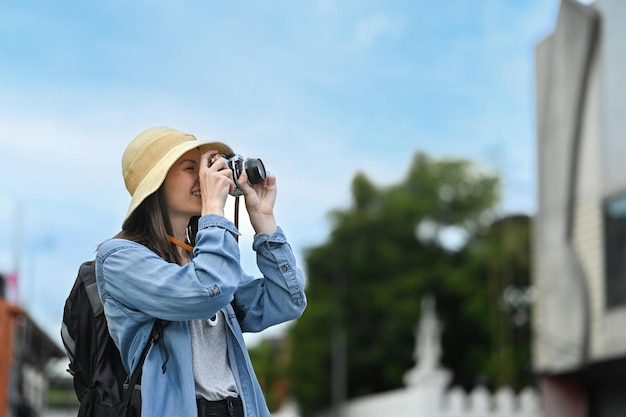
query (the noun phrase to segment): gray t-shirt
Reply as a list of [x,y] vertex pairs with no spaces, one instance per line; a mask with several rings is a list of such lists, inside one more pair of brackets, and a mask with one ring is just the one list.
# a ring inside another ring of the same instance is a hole
[[189,327],[191,338],[193,369],[196,391],[196,395],[211,401],[221,400],[230,396],[238,396],[235,380],[228,359],[226,337],[226,324],[223,312],[219,311],[213,320],[194,320],[189,322]]

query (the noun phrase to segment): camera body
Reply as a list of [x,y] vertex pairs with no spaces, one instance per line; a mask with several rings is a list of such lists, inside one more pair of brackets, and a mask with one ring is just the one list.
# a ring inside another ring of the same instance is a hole
[[238,180],[241,174],[245,171],[248,177],[248,183],[252,185],[262,183],[266,177],[266,171],[263,162],[257,158],[244,159],[241,155],[237,154],[226,155],[221,154],[216,155],[224,159],[231,170],[233,174],[233,179],[235,183],[235,189],[232,195],[236,197],[243,195],[241,188],[239,187]]

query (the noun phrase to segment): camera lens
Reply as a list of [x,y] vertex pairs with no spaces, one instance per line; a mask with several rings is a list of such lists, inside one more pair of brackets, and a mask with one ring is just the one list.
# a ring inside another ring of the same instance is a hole
[[250,184],[258,184],[264,181],[266,177],[266,172],[263,164],[261,160],[257,158],[253,158],[246,160],[244,164],[245,170],[248,176],[248,180]]

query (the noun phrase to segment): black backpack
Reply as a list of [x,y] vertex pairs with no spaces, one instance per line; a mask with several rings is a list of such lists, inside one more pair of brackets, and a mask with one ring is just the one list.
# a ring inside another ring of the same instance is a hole
[[96,283],[94,260],[81,264],[75,283],[65,303],[61,333],[63,343],[70,361],[68,371],[73,377],[74,388],[80,404],[78,417],[131,416],[139,416],[141,408],[141,395],[136,385],[140,378],[142,365],[150,347],[162,338],[162,320],[155,320],[150,339],[143,350],[141,360],[130,377],[123,366],[119,352],[109,333],[102,303]]

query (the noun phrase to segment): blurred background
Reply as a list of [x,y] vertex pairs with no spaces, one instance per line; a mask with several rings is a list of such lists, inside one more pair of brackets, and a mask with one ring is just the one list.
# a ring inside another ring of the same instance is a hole
[[[626,321],[626,226],[623,121],[626,81],[623,77],[626,6],[621,0],[560,0],[342,1],[125,2],[7,1],[0,3],[0,125],[0,272],[3,276],[0,320],[0,415],[75,415],[76,403],[59,334],[64,303],[82,262],[93,258],[97,245],[118,232],[130,201],[121,176],[121,156],[128,142],[145,128],[165,124],[203,139],[224,141],[243,156],[260,157],[278,182],[277,216],[307,276],[308,309],[298,321],[245,337],[270,408],[278,417],[380,415],[390,409],[409,415],[472,415],[481,407],[492,416],[625,416],[626,338],[620,334]],[[243,267],[255,274],[252,229],[241,217]],[[228,202],[227,217],[234,217],[233,201]]]

